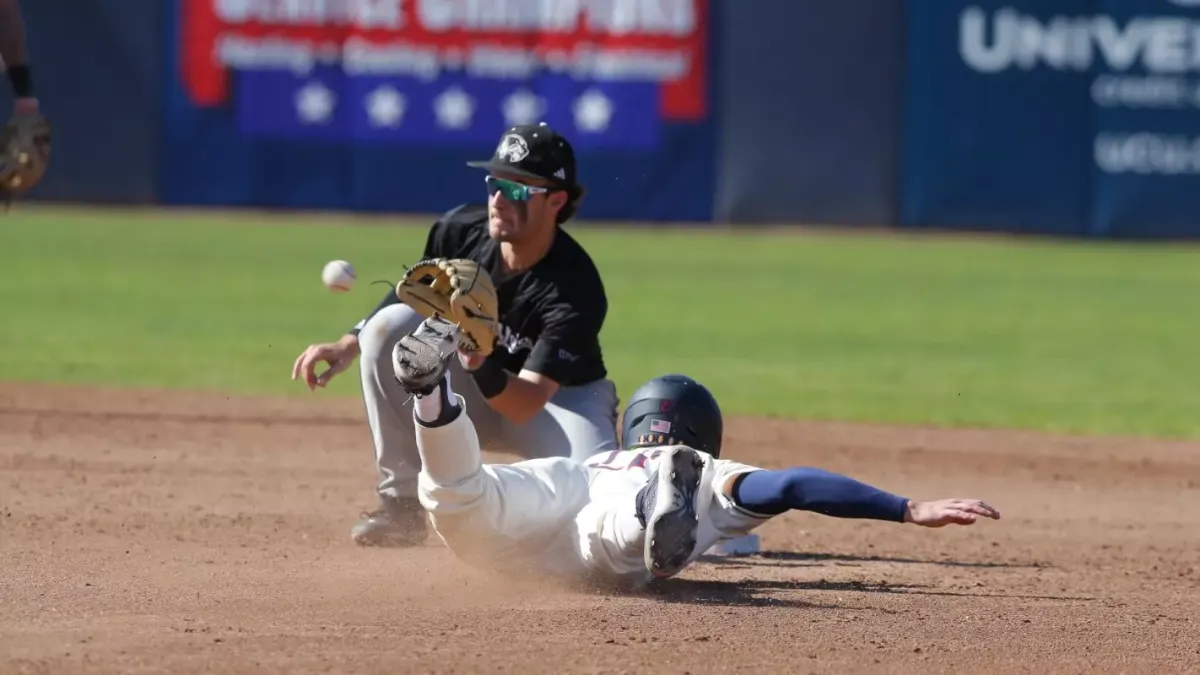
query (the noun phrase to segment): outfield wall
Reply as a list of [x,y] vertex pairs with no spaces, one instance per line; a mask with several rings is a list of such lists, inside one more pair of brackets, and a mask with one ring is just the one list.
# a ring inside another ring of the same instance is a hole
[[[593,219],[754,223],[817,222],[837,225],[958,228],[1106,237],[1193,237],[1200,226],[1200,0],[944,0],[801,2],[782,0],[488,0],[91,0],[24,3],[43,102],[57,129],[53,170],[34,196],[42,200],[429,212],[482,195],[480,176],[463,162],[488,155],[507,123],[544,118],[576,139],[589,192],[582,215]],[[352,24],[327,11],[339,6],[358,12]],[[528,10],[488,15],[485,6]],[[539,22],[538,35],[514,24]]]

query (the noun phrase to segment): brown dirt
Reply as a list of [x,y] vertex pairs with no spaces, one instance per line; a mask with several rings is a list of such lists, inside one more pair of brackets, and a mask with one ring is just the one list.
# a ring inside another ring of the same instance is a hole
[[819,464],[915,497],[981,496],[1003,509],[1003,521],[939,530],[791,513],[761,529],[765,555],[699,564],[656,596],[618,597],[526,583],[503,586],[456,563],[439,543],[414,550],[358,549],[347,533],[362,508],[373,506],[371,451],[358,401],[276,400],[9,384],[0,392],[0,673],[380,673],[836,672],[947,673],[1181,672],[1200,668],[1200,445],[1179,443],[1054,437],[1025,433],[950,431],[740,420],[730,423],[730,455],[768,466]]

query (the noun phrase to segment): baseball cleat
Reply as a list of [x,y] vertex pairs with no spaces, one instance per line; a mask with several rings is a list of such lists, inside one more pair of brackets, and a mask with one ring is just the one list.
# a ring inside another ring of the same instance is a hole
[[408,393],[415,395],[429,395],[441,381],[448,367],[450,358],[455,355],[457,348],[457,326],[435,315],[424,320],[412,333],[401,338],[394,347],[392,359],[395,379]]
[[657,465],[649,483],[638,493],[637,510],[645,525],[644,562],[649,572],[657,578],[666,578],[676,575],[685,567],[695,551],[700,518],[697,503],[705,468],[704,460],[696,450],[686,447],[674,447],[662,453],[656,460]]
[[426,540],[428,528],[424,510],[417,498],[397,498],[381,496],[381,507],[375,511],[363,515],[363,520],[356,524],[351,531],[352,540],[360,546],[404,547],[420,545]]

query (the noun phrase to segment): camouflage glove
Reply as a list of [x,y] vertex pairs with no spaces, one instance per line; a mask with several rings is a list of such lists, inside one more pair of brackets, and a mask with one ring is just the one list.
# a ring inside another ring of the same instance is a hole
[[0,132],[0,198],[7,204],[34,187],[41,181],[48,167],[51,148],[51,125],[39,112],[16,111]]
[[417,262],[396,286],[396,294],[400,300],[423,316],[428,317],[434,314],[459,325],[458,341],[460,350],[467,353],[476,353],[486,356],[492,352],[497,338],[498,326],[498,300],[490,275],[473,260],[436,258]]

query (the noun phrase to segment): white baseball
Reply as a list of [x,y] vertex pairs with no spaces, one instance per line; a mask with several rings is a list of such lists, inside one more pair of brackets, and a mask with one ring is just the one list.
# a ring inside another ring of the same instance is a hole
[[352,289],[356,280],[356,274],[354,268],[349,262],[342,260],[333,260],[326,264],[322,272],[322,279],[325,286],[334,292],[345,292]]

